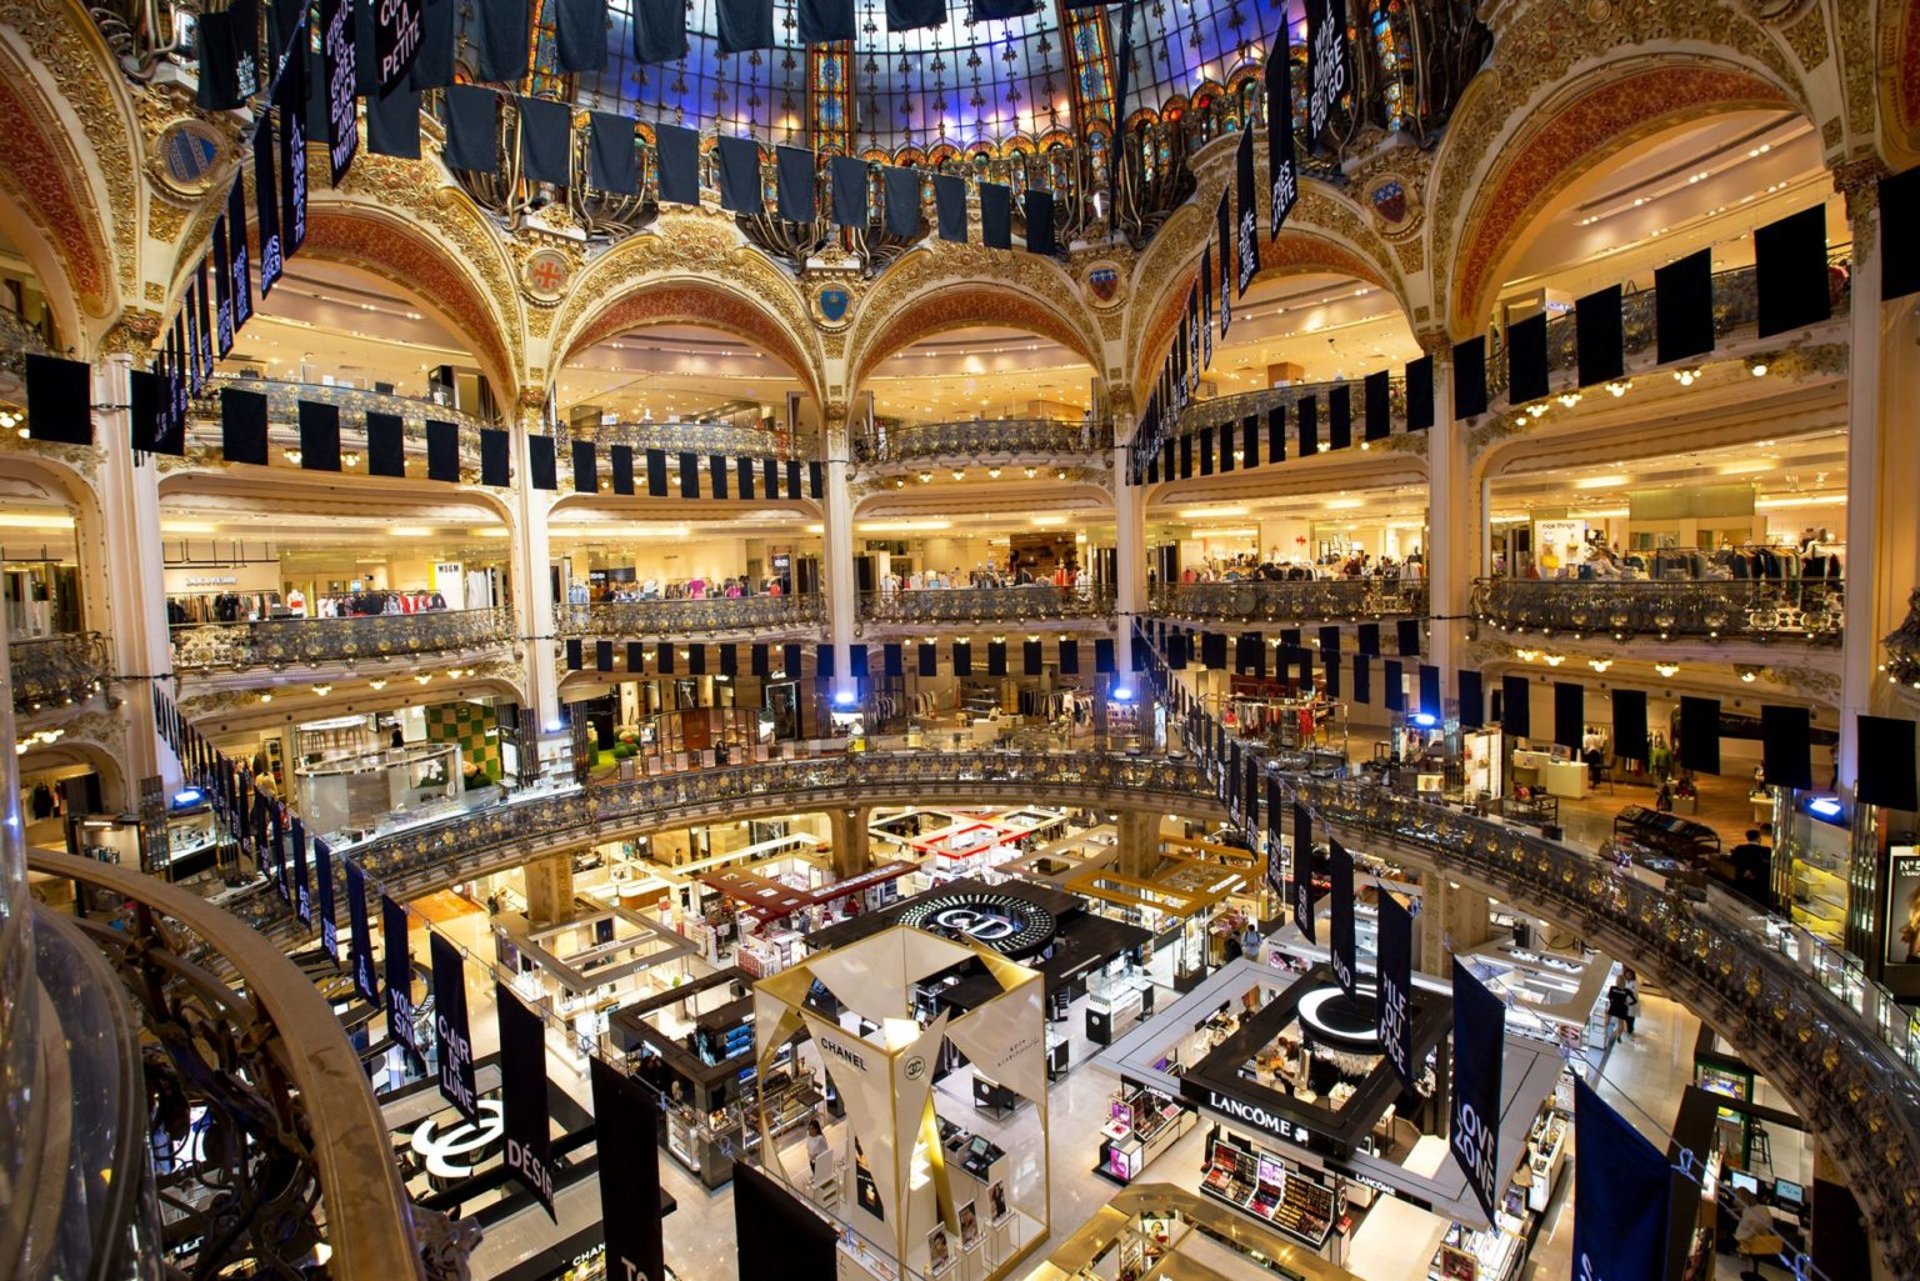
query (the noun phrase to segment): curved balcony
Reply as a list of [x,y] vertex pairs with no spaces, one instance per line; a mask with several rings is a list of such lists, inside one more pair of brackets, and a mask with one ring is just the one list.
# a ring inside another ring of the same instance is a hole
[[508,613],[503,607],[366,617],[265,619],[250,622],[178,625],[172,629],[172,650],[176,669],[190,671],[241,671],[262,665],[274,669],[470,651],[509,643],[514,635]]
[[1390,858],[1392,846],[1408,847],[1448,876],[1476,884],[1499,897],[1538,909],[1610,955],[1628,957],[1736,1043],[1816,1127],[1868,1213],[1891,1275],[1920,1276],[1920,1202],[1913,1197],[1913,1175],[1920,1157],[1920,1020],[1848,960],[1795,931],[1784,950],[1743,921],[1722,920],[1655,885],[1615,874],[1610,864],[1588,853],[1371,785],[1293,780],[1290,789],[1320,817]]
[[[389,1136],[364,1071],[338,1020],[312,983],[272,942],[197,896],[127,869],[57,854],[32,854],[30,870],[75,882],[115,910],[76,921],[116,970],[149,1037],[148,1079],[179,1105],[158,1114],[182,1127],[173,1144],[155,1157],[163,1244],[192,1254],[186,1270],[195,1275],[303,1275],[320,1244],[331,1249],[330,1271],[342,1277],[419,1278],[422,1267]],[[206,1141],[193,1143],[185,1119],[195,1108],[205,1108]]]
[[530,858],[624,835],[664,830],[724,817],[731,819],[810,810],[837,804],[1017,804],[1044,797],[1049,803],[1102,809],[1137,808],[1213,816],[1223,813],[1199,769],[1192,763],[1160,757],[1085,751],[1050,753],[971,749],[954,752],[918,751],[853,753],[710,769],[541,794],[342,849],[388,885],[414,895],[489,870],[517,865]]
[[860,620],[876,625],[955,626],[1111,618],[1114,611],[1114,595],[1109,587],[1063,588],[1048,583],[1002,588],[962,588],[863,593],[860,600]]
[[[1259,435],[1263,442],[1266,438],[1265,416],[1271,408],[1286,407],[1289,411],[1289,430],[1293,430],[1293,406],[1312,396],[1323,406],[1334,389],[1344,386],[1352,389],[1355,440],[1359,440],[1362,430],[1361,422],[1364,411],[1360,386],[1356,381],[1332,381],[1319,383],[1295,384],[1219,397],[1190,403],[1179,415],[1176,433],[1190,432],[1205,427],[1241,423],[1249,414],[1260,417]],[[1389,379],[1390,423],[1403,428],[1406,420],[1406,388],[1403,376]]]
[[1567,633],[1577,639],[1585,635],[1639,636],[1798,641],[1838,645],[1843,627],[1844,583],[1841,579],[1740,579],[1675,581],[1482,579],[1474,582],[1473,611],[1483,620],[1507,630]]
[[1050,461],[1065,456],[1100,455],[1104,461],[1114,444],[1111,421],[1074,422],[1049,419],[977,419],[952,422],[908,424],[884,419],[865,424],[855,432],[851,441],[853,461],[864,464],[931,462],[954,459],[980,462],[989,459]]
[[368,413],[389,415],[401,419],[406,451],[409,456],[425,457],[427,421],[447,422],[456,426],[463,466],[479,467],[479,430],[496,426],[471,414],[428,399],[378,392],[354,387],[221,374],[209,379],[201,396],[194,401],[190,412],[191,425],[204,444],[218,445],[220,429],[220,392],[227,387],[267,396],[270,436],[276,447],[275,466],[288,461],[277,451],[298,446],[299,405],[302,401],[336,406],[342,412],[343,451],[352,452],[345,440],[361,438],[357,428]]
[[79,632],[9,642],[9,657],[16,715],[27,716],[49,708],[80,703],[99,690],[108,672],[106,641],[98,632]]
[[558,606],[561,635],[608,639],[719,637],[749,635],[775,635],[818,628],[825,619],[824,597],[816,595],[762,595],[694,600],[658,600]]
[[1156,586],[1151,595],[1151,612],[1162,617],[1238,624],[1311,622],[1426,615],[1429,587],[1424,579],[1345,578],[1292,581],[1251,581],[1168,584]]
[[702,455],[717,454],[740,457],[803,458],[817,456],[809,451],[811,440],[756,425],[714,421],[646,422],[567,424],[560,433],[562,444],[567,440],[588,440],[603,449],[621,445],[640,452],[653,448],[671,453],[690,452]]

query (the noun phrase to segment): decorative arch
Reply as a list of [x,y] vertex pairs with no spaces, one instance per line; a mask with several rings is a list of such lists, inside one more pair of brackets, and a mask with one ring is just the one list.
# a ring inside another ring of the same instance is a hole
[[[1461,281],[1466,240],[1486,234],[1468,208],[1499,214],[1503,223],[1522,216],[1494,209],[1487,197],[1536,139],[1587,94],[1605,85],[1658,69],[1666,80],[1639,80],[1634,92],[1589,102],[1595,136],[1582,138],[1579,128],[1561,125],[1552,140],[1559,159],[1540,149],[1528,167],[1560,186],[1632,138],[1692,116],[1753,106],[1796,109],[1817,122],[1805,74],[1780,38],[1737,4],[1696,5],[1685,0],[1650,0],[1643,4],[1596,7],[1543,1],[1501,16],[1490,63],[1470,83],[1447,127],[1427,184],[1433,299],[1447,303],[1433,319],[1460,336],[1471,330],[1464,293],[1484,294],[1485,282]],[[1688,86],[1688,78],[1709,72],[1717,78],[1712,86]],[[1712,106],[1714,92],[1737,99],[1721,109]],[[1524,198],[1524,191],[1510,186],[1505,201]],[[1720,77],[1742,75],[1751,81],[1740,85]]]
[[1524,233],[1570,183],[1635,143],[1680,124],[1722,113],[1754,109],[1788,109],[1792,104],[1778,88],[1755,74],[1725,65],[1680,64],[1650,61],[1597,82],[1587,79],[1566,88],[1497,153],[1465,220],[1465,234],[1456,251],[1447,320],[1455,335],[1469,334],[1483,322],[1489,294],[1518,250]]
[[488,279],[468,244],[447,241],[409,209],[390,210],[356,200],[315,199],[309,210],[307,238],[299,254],[305,259],[338,261],[402,282],[468,342],[477,362],[496,384],[502,404],[513,404],[522,379],[518,355],[521,345],[517,315],[503,315],[495,300],[512,309],[514,296],[497,294],[498,281]]
[[31,67],[6,40],[0,38],[0,224],[28,258],[52,306],[61,340],[83,347],[90,328],[98,329],[119,304],[116,264],[103,194],[89,181],[90,169]]
[[1890,168],[1899,171],[1920,162],[1920,0],[1893,0],[1880,6],[1878,65],[1889,70],[1875,77],[1880,98],[1882,150]]
[[752,341],[787,364],[818,399],[825,391],[824,360],[810,315],[797,286],[761,252],[744,243],[729,217],[711,211],[667,211],[655,227],[625,238],[583,268],[553,315],[550,327],[550,368],[555,371],[580,352],[639,323],[693,323],[722,329]]
[[862,299],[844,340],[849,391],[855,390],[880,361],[914,342],[942,331],[974,325],[995,325],[1021,329],[1056,341],[1084,358],[1099,377],[1109,373],[1099,326],[1072,279],[1050,260],[1034,255],[944,244],[914,249],[889,268]]

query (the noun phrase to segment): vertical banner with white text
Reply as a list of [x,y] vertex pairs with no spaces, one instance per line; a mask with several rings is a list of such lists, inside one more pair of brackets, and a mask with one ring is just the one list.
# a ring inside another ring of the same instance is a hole
[[1505,1041],[1505,1005],[1456,956],[1453,960],[1454,1031],[1452,1053],[1454,1087],[1450,1118],[1450,1149],[1491,1222],[1495,1214],[1505,1182],[1498,1151]]
[[349,953],[355,993],[370,1004],[378,1004],[379,992],[373,957],[369,925],[364,874],[359,865],[349,859],[345,861],[351,932]]
[[[526,1007],[507,984],[495,982],[507,1167],[512,1176],[537,1198],[553,1219],[554,1215],[554,1189],[551,1144],[545,1027],[539,1015]],[[651,1132],[631,1141],[653,1142]]]
[[478,1125],[479,1117],[469,1021],[464,959],[457,947],[439,931],[429,931],[439,1089],[470,1123]]
[[[325,840],[317,837],[313,841],[322,947],[330,961],[337,965],[338,959],[337,924],[331,852],[330,847]],[[295,819],[297,827],[301,821]]]
[[1350,854],[1338,840],[1329,838],[1331,871],[1330,943],[1331,963],[1336,982],[1350,998],[1357,996],[1357,945],[1355,919],[1354,865]]
[[418,1068],[424,1064],[418,1043],[414,1003],[412,997],[412,972],[408,915],[405,907],[384,894],[382,898],[383,939],[387,1013],[390,1036],[405,1049],[410,1064]]
[[611,1281],[645,1278],[665,1278],[660,1206],[659,1143],[650,1141],[657,1130],[657,1108],[648,1090],[596,1055],[590,1060],[591,1082],[606,1259],[605,1274]]
[[1669,1215],[1675,1171],[1663,1152],[1607,1104],[1576,1074],[1574,1079],[1576,1183],[1580,1191],[1576,1199],[1573,1250],[1573,1275],[1598,1281],[1633,1278],[1643,1281],[1666,1281]]
[[1297,802],[1293,805],[1294,831],[1291,866],[1293,882],[1292,897],[1295,923],[1310,945],[1317,942],[1312,877],[1312,821],[1310,811]]
[[1406,1088],[1411,1089],[1416,1083],[1416,1069],[1412,1059],[1411,1003],[1412,985],[1412,914],[1391,891],[1381,887],[1379,895],[1377,959],[1378,982],[1379,1036],[1387,1057]]

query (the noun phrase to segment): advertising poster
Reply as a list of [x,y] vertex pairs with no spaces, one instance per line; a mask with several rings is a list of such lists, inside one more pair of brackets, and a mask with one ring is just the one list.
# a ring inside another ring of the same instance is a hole
[[1583,519],[1535,520],[1533,528],[1533,541],[1537,566],[1543,578],[1573,576],[1586,558],[1588,525]]
[[1885,934],[1885,960],[1887,964],[1920,964],[1920,852],[1913,846],[1894,845],[1890,850],[1888,874],[1888,907]]

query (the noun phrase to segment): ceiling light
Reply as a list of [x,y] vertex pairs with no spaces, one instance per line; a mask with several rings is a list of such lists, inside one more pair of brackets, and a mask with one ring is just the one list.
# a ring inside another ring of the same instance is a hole
[[373,678],[368,681],[369,687],[375,691],[379,691],[384,689],[388,683],[386,678]]
[[1032,480],[1037,474],[1037,468],[1031,465],[1023,468],[1025,477]]
[[1664,678],[1670,678],[1677,674],[1680,669],[1677,664],[1661,662],[1654,665],[1655,671]]
[[1632,386],[1631,380],[1613,380],[1604,384],[1606,390],[1616,398],[1623,396]]
[[1750,669],[1741,672],[1740,678],[1743,683],[1753,683],[1757,678],[1756,673]]
[[997,480],[1001,474],[1001,468],[994,466],[988,469],[989,478]]
[[1364,506],[1364,500],[1356,498],[1336,498],[1325,500],[1324,507],[1329,510],[1349,510],[1358,509]]
[[1564,407],[1570,409],[1581,401],[1582,397],[1580,391],[1575,390],[1561,393],[1557,398],[1560,404]]
[[1536,420],[1545,416],[1550,407],[1544,400],[1525,407],[1527,412]]
[[1527,648],[1516,649],[1515,654],[1521,661],[1530,663],[1536,661],[1539,657],[1539,651]]
[[1591,659],[1587,661],[1590,668],[1597,673],[1603,673],[1610,669],[1613,663],[1612,659]]
[[273,695],[269,690],[260,694],[259,699],[261,703],[269,703],[273,700]]
[[326,683],[312,685],[312,690],[315,695],[323,698],[331,694],[332,686]]
[[1749,363],[1749,368],[1752,375],[1757,378],[1766,376],[1769,366],[1765,360],[1757,358]]
[[359,453],[352,451],[342,453],[341,459],[344,469],[351,470],[359,465],[361,457]]
[[431,680],[431,672],[424,672],[416,675],[414,678],[418,684],[425,685]]
[[428,527],[416,526],[394,526],[389,528],[389,535],[395,537],[431,537],[435,531]]
[[919,482],[923,484],[927,484],[931,482],[932,478],[931,472],[923,471],[917,474]]
[[1208,506],[1182,510],[1179,514],[1182,519],[1189,520],[1243,516],[1249,513],[1245,506],[1231,505]]
[[1032,517],[1032,523],[1036,526],[1058,526],[1066,523],[1067,517],[1063,515],[1041,515]]
[[1629,483],[1629,476],[1613,474],[1580,478],[1573,482],[1573,488],[1580,490],[1591,490],[1613,488],[1623,486]]
[[1703,375],[1699,367],[1683,367],[1674,371],[1673,376],[1683,387],[1689,387]]
[[1064,481],[1068,478],[1068,471],[1063,467],[1056,470],[1056,479]]
[[966,474],[965,468],[955,468],[951,474],[953,480],[957,482],[964,481]]
[[859,533],[884,533],[937,532],[951,528],[951,521],[943,519],[926,519],[924,520],[904,520],[864,522],[858,525]]
[[1543,656],[1545,661],[1548,666],[1555,668],[1559,667],[1565,660],[1565,656],[1550,653]]
[[285,460],[296,467],[301,464],[303,455],[299,449],[288,449],[284,451]]

